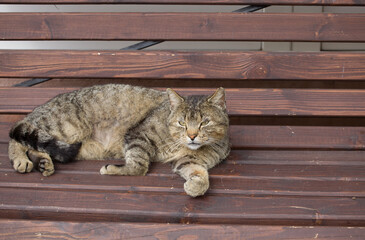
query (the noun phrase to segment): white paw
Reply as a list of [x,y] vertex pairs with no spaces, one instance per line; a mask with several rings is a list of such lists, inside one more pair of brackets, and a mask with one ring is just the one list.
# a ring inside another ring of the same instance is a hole
[[109,165],[104,165],[106,166],[101,167],[100,172],[101,175],[107,175],[108,174],[107,167]]
[[201,176],[194,176],[184,183],[184,189],[187,194],[192,197],[202,196],[208,190],[209,186],[209,181],[200,177]]
[[31,161],[27,160],[23,160],[19,161],[20,160],[14,160],[13,165],[14,169],[17,171],[21,173],[27,173],[32,171],[33,167],[33,163]]

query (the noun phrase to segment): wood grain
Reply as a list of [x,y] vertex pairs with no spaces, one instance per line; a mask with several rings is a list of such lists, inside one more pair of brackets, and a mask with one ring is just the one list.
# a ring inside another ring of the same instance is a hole
[[[195,79],[181,79],[177,78],[167,79],[115,78],[53,78],[46,82],[38,84],[32,87],[63,88],[74,88],[87,87],[95,85],[108,84],[112,83],[117,84],[126,84],[154,88],[183,88],[188,86],[190,88],[216,88],[220,87],[229,88],[298,88],[321,89],[365,89],[365,81],[351,80],[337,81],[309,80],[311,79],[301,80],[267,80],[247,79],[243,81],[232,80],[206,79],[199,79],[199,82]],[[0,87],[10,87],[17,84],[31,79],[29,78],[0,78]]]
[[361,0],[335,0],[337,1],[329,0],[2,0],[1,3],[18,4],[80,4],[189,4],[194,5],[192,4],[227,5],[289,5],[315,5],[356,6],[361,6],[365,5],[365,3]]
[[144,240],[151,239],[159,239],[163,240],[170,239],[178,239],[182,240],[195,239],[225,239],[229,240],[240,239],[253,239],[257,240],[270,239],[295,239],[299,236],[303,239],[312,239],[316,237],[320,239],[332,240],[337,238],[342,239],[347,239],[350,235],[353,240],[362,240],[365,233],[365,229],[360,227],[322,227],[288,226],[271,226],[249,225],[224,225],[176,224],[122,223],[100,222],[95,223],[91,222],[86,223],[70,222],[9,220],[0,220],[1,229],[0,234],[0,238],[9,240],[46,238],[53,239],[61,238],[66,240],[83,239],[93,239],[97,240],[108,239],[140,239]]
[[38,220],[43,220],[96,221],[129,221],[165,223],[248,224],[260,224],[321,225],[325,226],[332,225],[363,226],[365,222],[365,198],[335,197],[321,197],[319,202],[317,197],[290,197],[286,196],[270,197],[236,195],[233,199],[232,195],[218,194],[208,195],[194,199],[184,194],[140,193],[109,192],[71,191],[59,191],[7,188],[1,187],[0,204],[0,217],[12,219],[24,218]]
[[[343,151],[339,150],[335,151],[311,150],[313,151],[299,150],[294,151],[288,150],[236,150],[238,149],[232,151],[228,159],[225,160],[224,163],[233,165],[240,164],[247,165],[251,164],[258,165],[269,165],[273,166],[280,165],[290,165],[294,166],[301,165],[310,166],[314,165],[319,166],[364,166],[365,151]],[[58,168],[63,171],[63,170],[68,171],[81,169],[85,171],[93,171],[96,169],[94,164],[99,164],[96,162],[90,162],[90,165],[77,162],[64,165],[59,165]],[[2,163],[4,168],[11,168],[9,161],[5,159],[8,155],[8,142],[0,143],[0,156],[4,157]]]
[[[350,165],[346,166],[350,161],[337,162],[338,165],[315,165],[308,163],[308,165],[274,164],[249,164],[235,163],[230,158],[210,171],[210,185],[209,194],[270,196],[351,197],[365,197],[363,190],[365,186],[365,164]],[[121,164],[123,161],[80,161],[66,165],[56,164],[56,172],[52,177],[46,178],[35,172],[21,176],[11,168],[9,158],[0,156],[1,163],[0,172],[0,187],[40,190],[74,191],[109,192],[145,193],[184,194],[183,186],[184,182],[182,178],[172,172],[170,165],[166,164],[153,163],[147,175],[143,177],[129,176],[106,177],[99,174],[100,168],[106,164]],[[326,152],[329,156],[333,156],[334,152]],[[241,158],[241,163],[246,159]],[[282,152],[284,158],[286,152]]]
[[[365,117],[365,90],[356,90],[300,89],[232,89],[226,89],[226,97],[228,112],[231,117],[254,116],[309,116],[313,117],[334,116],[339,117],[344,116],[361,117]],[[19,113],[28,113],[36,107],[46,102],[53,97],[59,94],[75,90],[77,88],[0,88],[0,113],[10,113],[14,114]],[[182,95],[204,94],[208,95],[213,93],[215,89],[185,88],[175,88]]]
[[170,79],[174,78],[183,79],[203,79],[242,80],[248,79],[297,80],[365,80],[365,53],[302,53],[262,52],[189,52],[163,51],[82,51],[52,50],[48,51],[26,50],[0,50],[0,77],[59,77],[118,78]]
[[[24,175],[13,172],[6,154],[6,144],[0,144],[0,180],[1,196],[0,217],[15,219],[31,219],[59,221],[101,221],[116,222],[125,221],[129,222],[178,223],[245,224],[326,225],[364,226],[364,212],[362,200],[364,196],[364,151],[312,151],[308,152],[298,151],[259,151],[255,150],[233,151],[229,159],[210,171],[211,185],[206,197],[194,199],[185,196],[182,188],[183,180],[171,172],[170,165],[154,163],[148,175],[143,177],[121,176],[101,176],[97,170],[106,163],[119,163],[115,161],[80,161],[69,164],[56,164],[57,171],[53,176],[46,178],[36,172]],[[15,224],[12,229],[17,229]]]
[[[235,125],[230,127],[230,141],[234,149],[272,149],[281,150],[279,149],[306,150],[365,150],[365,127],[331,127],[297,126],[239,126]],[[8,133],[12,124],[0,124],[0,143],[7,143],[9,140]]]
[[[164,88],[171,82],[181,81],[177,86],[190,87],[177,89],[180,94],[211,94],[214,89],[201,88],[193,89],[205,81],[205,85],[227,83],[227,104],[231,120],[235,119],[229,130],[233,149],[228,159],[210,171],[210,187],[205,197],[189,198],[183,190],[183,179],[171,172],[169,164],[153,163],[147,176],[103,176],[99,174],[100,166],[107,164],[121,164],[124,160],[79,161],[65,165],[56,163],[56,173],[50,177],[43,177],[38,171],[22,175],[13,170],[8,157],[8,132],[13,123],[21,119],[34,108],[60,93],[72,91],[76,88],[0,88],[0,239],[133,239],[328,239],[363,239],[365,232],[365,127],[359,123],[365,116],[365,90],[361,89],[328,89],[330,84],[352,82],[351,88],[365,79],[365,53],[278,53],[252,52],[104,51],[22,51],[0,50],[0,81],[10,77],[15,79],[36,77],[110,79],[161,81]],[[347,41],[358,42],[365,41],[365,14],[291,14],[183,13],[5,13],[0,15],[0,38],[6,40],[196,40]],[[234,5],[254,4],[281,5],[332,5],[365,6],[364,1],[358,0],[169,0],[29,0],[6,0],[0,2],[14,4],[131,4],[211,4]],[[325,119],[342,119],[347,125],[318,126],[319,120],[312,126],[297,126],[310,118]],[[325,89],[285,89],[291,82],[311,82],[325,83]],[[271,81],[286,81],[287,85],[269,89],[258,84],[262,81],[271,86]],[[279,118],[293,119],[293,125],[278,123]],[[254,122],[258,117],[273,121],[259,124]],[[247,117],[253,125],[241,125]]]
[[275,14],[269,13],[185,13],[2,13],[0,17],[0,39],[7,40],[20,40],[24,39],[31,40],[201,40],[270,41],[313,41],[360,42],[365,40],[365,16],[360,14],[294,13],[296,14],[280,13]]

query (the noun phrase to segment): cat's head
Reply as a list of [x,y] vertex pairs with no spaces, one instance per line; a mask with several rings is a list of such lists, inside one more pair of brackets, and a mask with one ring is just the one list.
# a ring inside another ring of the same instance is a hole
[[170,102],[171,113],[168,120],[170,133],[174,140],[182,145],[184,145],[190,149],[196,150],[205,145],[213,145],[227,137],[229,121],[226,109],[225,98],[225,92],[223,88],[218,88],[215,93],[210,96],[199,95],[195,95],[184,97],[181,96],[171,89],[166,89]]

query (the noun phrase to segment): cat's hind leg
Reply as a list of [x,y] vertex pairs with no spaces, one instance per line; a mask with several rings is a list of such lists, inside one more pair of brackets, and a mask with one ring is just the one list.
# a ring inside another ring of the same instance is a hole
[[100,170],[101,175],[137,175],[144,176],[148,171],[150,162],[153,158],[155,153],[155,149],[151,144],[146,138],[136,138],[131,142],[125,145],[126,150],[125,153],[125,161],[126,161],[125,165],[104,165]]
[[26,173],[31,172],[34,167],[34,165],[38,166],[38,170],[45,176],[51,176],[54,172],[54,166],[52,161],[50,157],[47,153],[39,152],[29,148],[21,144],[14,140],[10,140],[9,145],[9,157],[15,170],[21,173]]
[[134,175],[143,176],[148,172],[149,166],[149,160],[142,158],[137,157],[129,158],[131,157],[126,157],[126,164],[124,165],[114,165],[108,164],[104,166],[100,169],[100,173],[103,175]]
[[46,153],[33,150],[34,149],[29,149],[27,153],[27,155],[29,158],[33,163],[38,165],[38,169],[42,174],[44,176],[48,176],[52,175],[55,171],[54,165],[52,160],[50,156]]
[[22,173],[27,173],[32,171],[33,167],[34,166],[32,161],[30,161],[27,155],[27,151],[30,149],[14,140],[10,140],[9,142],[9,146],[8,150],[9,154],[9,157],[14,169],[19,172]]

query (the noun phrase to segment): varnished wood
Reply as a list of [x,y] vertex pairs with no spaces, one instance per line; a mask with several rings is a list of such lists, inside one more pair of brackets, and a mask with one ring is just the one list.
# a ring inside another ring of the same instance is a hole
[[[164,193],[152,193],[146,194],[142,192],[137,193],[88,191],[83,190],[75,191],[61,191],[48,190],[36,191],[32,189],[0,188],[1,192],[0,218],[19,219],[26,215],[28,219],[40,220],[45,219],[79,221],[91,220],[98,221],[130,221],[168,223],[247,224],[271,224],[310,225],[333,225],[364,226],[365,198],[335,197],[322,197],[320,202],[317,197],[290,197],[286,196],[276,197],[266,197],[237,195],[233,197],[229,194],[207,194],[206,196],[194,199],[184,194]],[[29,199],[37,199],[30,203]]]
[[66,240],[81,239],[93,239],[97,240],[110,239],[215,239],[225,239],[229,240],[240,239],[251,239],[254,235],[256,240],[269,239],[296,239],[299,235],[301,239],[309,239],[318,238],[328,240],[332,240],[336,238],[345,239],[351,236],[351,239],[358,240],[362,240],[365,233],[365,229],[360,227],[320,227],[290,226],[271,226],[249,225],[212,225],[190,224],[168,224],[164,223],[160,224],[136,223],[132,224],[128,223],[94,222],[85,223],[71,222],[8,220],[0,220],[0,225],[3,226],[0,237],[9,240],[18,240],[26,237],[31,239],[44,238],[61,238]]
[[222,5],[283,5],[315,5],[356,6],[361,6],[365,5],[365,3],[361,0],[335,0],[337,1],[329,0],[1,0],[1,3],[18,4],[18,3],[23,4],[64,4],[193,4],[204,4],[215,5],[213,4]]
[[202,79],[243,80],[247,79],[298,80],[360,80],[365,79],[365,53],[322,53],[242,52],[190,52],[168,51],[69,51],[57,50],[49,51],[27,50],[0,50],[0,77],[61,77],[118,78],[173,79]]
[[[255,164],[251,163],[244,158],[247,151],[232,151],[238,159],[231,157],[210,171],[210,194],[274,196],[284,196],[353,197],[365,197],[363,190],[365,177],[365,163],[350,161],[332,161],[332,165],[317,165],[310,162],[305,162],[305,158],[295,157],[290,158],[291,161],[301,161],[302,164],[294,165],[289,163],[265,164],[261,163]],[[85,191],[117,192],[174,193],[183,194],[183,179],[172,172],[170,164],[153,163],[146,177],[125,176],[111,177],[100,176],[99,169],[106,164],[120,164],[125,162],[120,160],[110,161],[80,161],[70,164],[64,165],[56,163],[56,174],[49,178],[44,178],[37,172],[21,176],[13,170],[6,156],[0,156],[3,163],[0,169],[0,187],[45,190],[70,191],[79,189]],[[291,156],[289,151],[281,151],[283,157]],[[328,157],[335,156],[334,152],[326,151]],[[251,156],[260,155],[260,151],[253,151]],[[349,151],[348,157],[357,155]],[[115,181],[117,177],[121,181]],[[323,158],[317,162],[327,159]]]
[[298,13],[294,14],[282,13],[273,14],[269,13],[255,13],[251,14],[243,13],[121,13],[2,13],[0,17],[0,39],[7,40],[20,40],[24,39],[33,40],[211,40],[235,40],[258,41],[315,41],[358,42],[365,41],[365,16],[361,14]]
[[[231,164],[235,165],[240,164],[244,166],[253,164],[256,165],[269,165],[273,167],[277,165],[306,166],[338,166],[339,169],[342,166],[364,166],[365,151],[334,151],[312,150],[314,151],[298,150],[294,151],[288,150],[246,150],[233,150],[229,157],[223,162],[226,164]],[[88,172],[91,171],[95,171],[99,165],[98,161],[78,161],[71,164],[63,164],[57,165],[57,168],[63,171],[73,172],[84,171]],[[0,156],[4,157],[0,169],[11,169],[10,162],[6,160],[8,148],[8,142],[4,143],[0,143]],[[166,169],[170,169],[168,165],[158,165],[152,164],[152,173],[155,166],[165,166]],[[110,160],[109,163],[111,164],[120,162],[120,160]]]
[[[0,186],[2,190],[0,212],[1,217],[14,218],[65,220],[90,221],[124,221],[204,223],[230,223],[310,225],[330,225],[347,224],[347,226],[363,226],[362,206],[364,171],[365,166],[363,160],[365,152],[353,151],[348,152],[319,151],[304,152],[296,151],[233,151],[229,159],[211,171],[211,187],[205,198],[191,199],[185,195],[182,188],[183,180],[172,172],[168,165],[154,163],[146,177],[118,176],[99,176],[98,169],[106,163],[116,163],[120,161],[81,161],[70,164],[56,166],[57,173],[47,179],[36,172],[23,175],[14,172],[7,157],[5,144],[0,144]],[[33,199],[37,193],[37,201],[27,201],[24,199]],[[83,199],[94,199],[86,204]],[[138,201],[149,202],[148,206]]]
[[[0,88],[0,238],[9,239],[56,238],[119,239],[142,238],[177,239],[294,239],[363,239],[365,222],[365,89],[365,54],[344,52],[316,53],[290,53],[195,51],[186,52],[172,51],[26,51],[0,50],[0,86],[7,86],[34,77],[59,78],[42,86],[58,86],[58,88]],[[100,167],[106,164],[124,164],[123,160],[80,161],[67,164],[56,164],[56,173],[48,178],[35,171],[23,175],[14,171],[8,157],[8,132],[13,123],[20,120],[34,108],[60,93],[72,91],[78,87],[99,83],[98,80],[138,84],[163,89],[173,86],[180,94],[210,94],[219,86],[227,87],[227,105],[231,120],[230,135],[232,150],[228,158],[210,171],[210,187],[205,197],[191,198],[184,193],[182,178],[172,172],[169,164],[152,163],[147,176],[104,176],[99,174]],[[74,40],[207,40],[346,41],[365,42],[364,14],[312,14],[292,13],[288,14],[190,13],[5,13],[0,15],[0,38],[6,40]],[[365,6],[362,0],[198,0],[74,0],[5,0],[0,3],[57,4],[211,4],[234,5],[248,4],[271,5],[298,5]]]
[[[365,127],[325,127],[303,126],[230,126],[230,140],[233,148],[238,149],[284,149],[301,150],[299,149],[314,150],[365,150]],[[12,124],[0,124],[0,143],[7,143],[9,140],[8,133]]]
[[[230,115],[235,117],[246,116],[332,116],[340,117],[341,116],[365,117],[365,90],[331,90],[325,89],[321,90],[317,89],[226,89],[227,108]],[[59,94],[75,90],[77,88],[0,88],[0,113],[28,113],[37,106],[43,104],[51,98]],[[176,88],[177,92],[183,95],[205,94],[208,95],[213,93],[215,89],[188,88]]]
[[[78,88],[111,83],[122,84],[127,84],[148,87],[171,88],[182,88],[188,86],[191,88],[216,88],[220,87],[229,88],[305,88],[328,89],[365,89],[365,82],[356,80],[334,81],[330,81],[312,80],[308,79],[304,80],[266,80],[248,79],[243,81],[210,79],[199,79],[199,82],[195,79],[173,79],[158,79],[112,78],[54,78],[49,81],[37,85],[34,87],[67,88],[77,87]],[[9,87],[27,80],[27,78],[0,78],[0,87]]]

